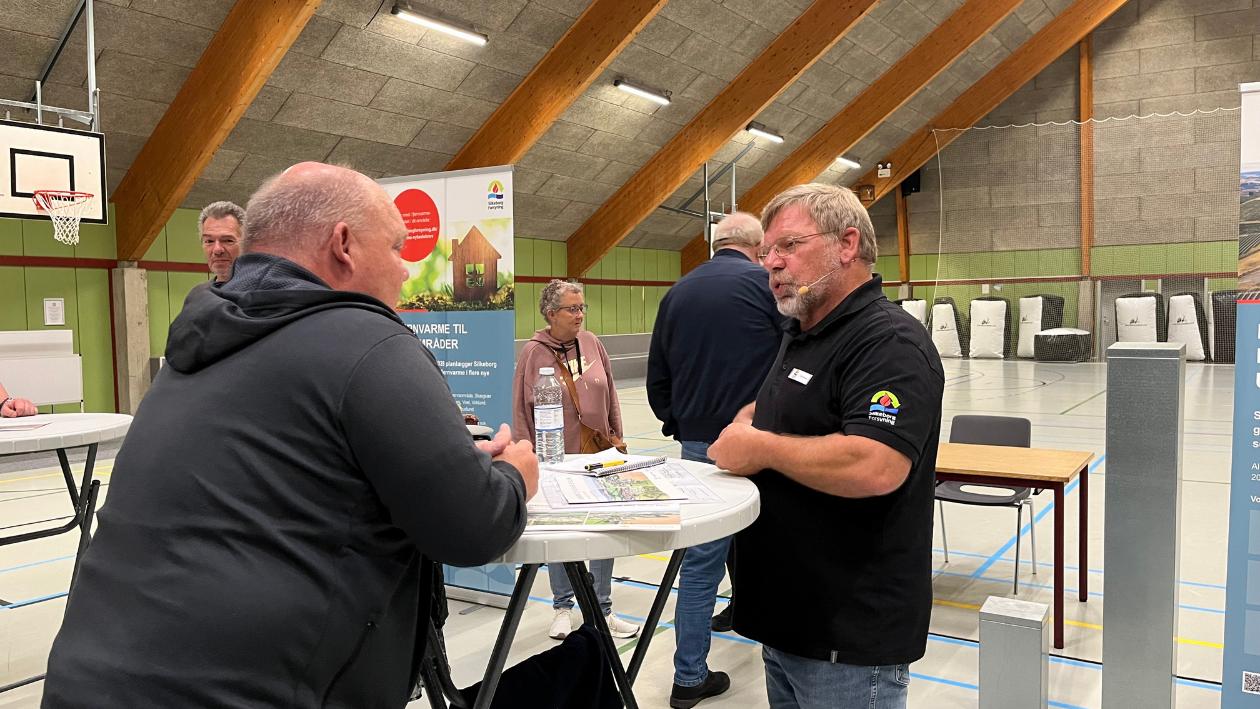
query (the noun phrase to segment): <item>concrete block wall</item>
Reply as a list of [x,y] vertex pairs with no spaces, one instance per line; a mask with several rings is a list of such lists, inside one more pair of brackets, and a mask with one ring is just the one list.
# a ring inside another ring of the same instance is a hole
[[[1109,272],[1135,273],[1152,264],[1188,271],[1231,270],[1216,247],[1237,239],[1238,112],[1222,111],[1208,116],[1130,119],[1095,124],[1095,261]],[[1006,263],[1038,263],[1038,259],[1006,260],[974,258],[981,253],[1077,249],[1079,242],[1079,128],[1070,126],[969,131],[923,169],[923,192],[909,198],[912,254],[956,254],[933,262],[943,278],[1065,274],[986,271]],[[1255,0],[1131,0],[1094,32],[1094,111],[1101,118],[1238,107],[1238,82],[1260,81],[1260,3]],[[1069,121],[1078,117],[1078,53],[1074,48],[1051,64],[978,124],[984,126]],[[1141,255],[1170,248],[1188,256],[1174,263]],[[913,279],[934,278],[913,268],[926,262],[912,258]],[[946,185],[944,219],[939,210],[941,182]]]

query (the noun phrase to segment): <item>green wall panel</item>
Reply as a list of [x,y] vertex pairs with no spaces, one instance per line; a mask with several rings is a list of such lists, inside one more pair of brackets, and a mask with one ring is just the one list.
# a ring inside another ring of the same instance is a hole
[[10,219],[0,219],[0,255],[23,255],[23,248],[22,221]]
[[170,323],[182,310],[183,303],[189,291],[194,287],[209,280],[209,276],[195,273],[171,272],[167,274],[168,286],[168,298]]
[[168,280],[168,274],[164,272],[149,271],[147,275],[150,341],[150,356],[160,356],[164,353],[167,333],[172,317],[170,310]]
[[188,209],[176,210],[165,227],[167,255],[167,260],[174,262],[204,263],[205,256],[200,244],[199,211]]
[[0,271],[0,330],[25,330],[27,325],[26,294],[26,269],[21,267],[1,266]]
[[109,289],[109,273],[103,269],[76,269],[77,293],[78,351],[83,360],[84,405],[87,411],[100,412],[114,412],[114,368]]

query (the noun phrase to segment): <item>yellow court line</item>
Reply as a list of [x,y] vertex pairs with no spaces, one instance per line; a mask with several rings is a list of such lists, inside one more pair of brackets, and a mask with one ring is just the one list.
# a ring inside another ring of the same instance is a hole
[[671,560],[667,557],[655,554],[639,554],[638,557],[658,561],[667,562]]
[[[1175,637],[1176,643],[1219,649],[1223,649],[1223,643],[1193,639],[1189,638]],[[932,604],[943,606],[971,610],[979,610],[981,606],[974,604],[938,599],[934,599]],[[1103,630],[1103,625],[1065,619],[1065,625],[1100,631]]]
[[[60,470],[51,473],[0,480],[0,484],[6,484],[18,482],[51,478],[56,478],[60,479],[63,477]],[[93,473],[93,477],[108,477],[112,472],[112,464],[95,467]]]

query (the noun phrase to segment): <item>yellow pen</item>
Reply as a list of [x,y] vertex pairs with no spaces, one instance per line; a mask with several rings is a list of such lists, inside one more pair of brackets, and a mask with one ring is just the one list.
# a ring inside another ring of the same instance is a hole
[[613,467],[626,464],[626,461],[622,460],[615,460],[613,461],[608,461],[586,465],[584,469],[588,471],[591,471],[607,467]]

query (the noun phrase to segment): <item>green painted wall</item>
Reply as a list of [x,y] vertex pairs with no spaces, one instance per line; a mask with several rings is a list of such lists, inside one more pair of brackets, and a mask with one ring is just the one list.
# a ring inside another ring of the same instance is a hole
[[[661,300],[668,288],[664,286],[623,286],[589,285],[584,289],[589,312],[584,326],[599,335],[650,332]],[[592,268],[586,278],[628,280],[675,281],[681,276],[680,253],[673,251],[617,247]],[[514,241],[516,274],[527,276],[563,276],[567,270],[567,253],[565,242],[519,238]],[[516,339],[525,339],[546,325],[536,306],[543,284],[517,282],[516,287]]]

